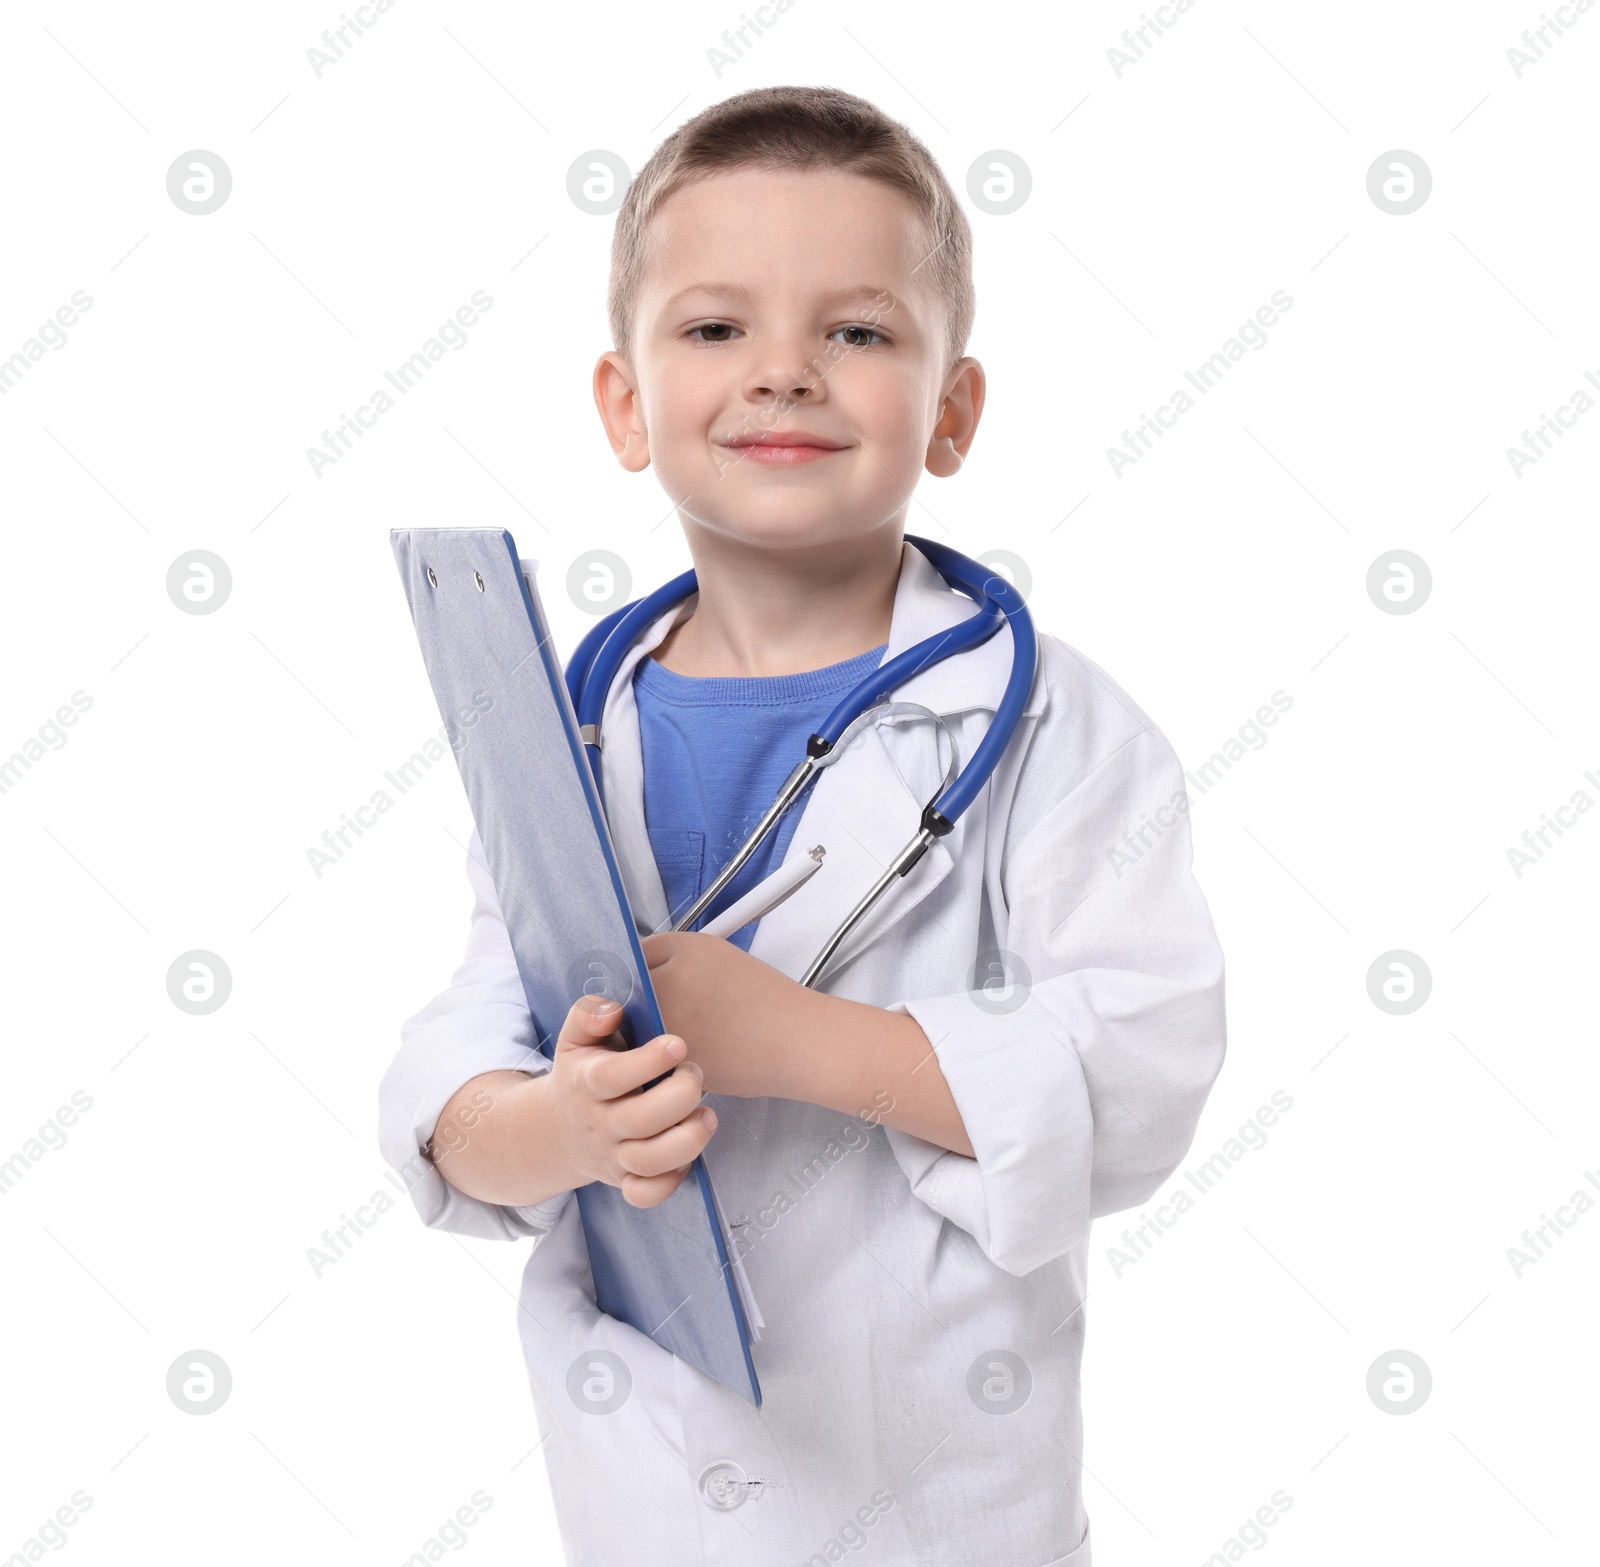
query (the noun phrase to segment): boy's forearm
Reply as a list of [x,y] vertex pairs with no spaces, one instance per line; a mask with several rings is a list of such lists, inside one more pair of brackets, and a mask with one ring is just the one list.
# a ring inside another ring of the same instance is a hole
[[495,1070],[472,1078],[452,1097],[439,1117],[429,1148],[435,1167],[454,1188],[471,1198],[508,1206],[531,1206],[585,1183],[566,1151],[549,1073],[537,1076],[514,1070]]
[[804,1015],[790,1030],[787,1045],[775,1056],[775,1094],[856,1115],[868,1115],[886,1125],[970,1158],[975,1155],[961,1116],[930,1041],[914,1017],[807,990]]
[[927,1036],[913,1017],[809,989],[729,942],[697,933],[662,933],[643,940],[651,978],[668,1025],[688,1042],[690,1059],[702,1064],[708,1092],[743,1097],[783,1097],[873,1119],[965,1156],[974,1157],[961,1116]]

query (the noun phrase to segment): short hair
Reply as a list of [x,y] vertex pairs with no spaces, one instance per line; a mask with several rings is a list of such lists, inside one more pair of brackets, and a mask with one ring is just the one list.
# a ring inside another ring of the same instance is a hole
[[964,354],[975,314],[971,228],[933,154],[909,129],[862,98],[834,88],[785,86],[752,89],[710,106],[680,126],[660,144],[626,190],[613,233],[608,305],[614,348],[631,355],[636,304],[649,247],[648,224],[666,199],[695,181],[728,170],[751,167],[775,170],[823,169],[857,174],[904,194],[925,223],[931,249],[925,261],[933,287],[945,306],[949,363]]

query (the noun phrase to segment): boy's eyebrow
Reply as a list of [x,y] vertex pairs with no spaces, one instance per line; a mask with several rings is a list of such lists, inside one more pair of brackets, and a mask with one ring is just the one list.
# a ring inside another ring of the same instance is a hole
[[[687,297],[696,294],[709,295],[748,305],[753,292],[745,285],[729,282],[696,282],[678,291],[665,302],[664,309],[671,310]],[[890,290],[877,285],[863,284],[849,286],[829,292],[818,302],[826,307],[867,299],[876,299],[886,295],[900,303]]]

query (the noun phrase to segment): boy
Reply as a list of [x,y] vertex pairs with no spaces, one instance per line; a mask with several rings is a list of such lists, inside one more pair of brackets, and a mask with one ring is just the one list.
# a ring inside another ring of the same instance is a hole
[[[584,997],[564,1020],[553,1064],[539,1054],[495,894],[475,839],[467,868],[476,899],[467,957],[449,989],[408,1022],[382,1092],[385,1155],[399,1168],[430,1156],[411,1192],[426,1223],[482,1236],[537,1239],[523,1280],[522,1336],[564,1543],[572,1567],[780,1567],[836,1561],[1089,1567],[1080,1477],[1079,1373],[1089,1220],[1145,1201],[1179,1163],[1223,1056],[1222,959],[1194,880],[1182,772],[1165,738],[1101,670],[1048,635],[1018,737],[977,802],[894,890],[811,990],[795,978],[914,828],[950,757],[973,755],[1011,667],[1009,630],[899,687],[902,708],[859,734],[742,877],[826,845],[824,865],[799,892],[733,941],[687,933],[648,937],[645,950],[670,1033],[627,1053],[612,1049],[615,1018]],[[615,348],[596,367],[595,396],[611,447],[631,472],[652,467],[679,509],[700,593],[643,634],[613,684],[602,723],[609,822],[637,917],[654,930],[714,876],[838,697],[872,667],[974,612],[901,534],[919,471],[953,475],[972,445],[985,397],[982,367],[963,354],[973,312],[969,228],[923,144],[863,100],[831,89],[758,89],[711,107],[667,138],[631,186],[617,220],[610,296]],[[606,1180],[641,1207],[662,1202],[703,1152],[767,1326],[753,1353],[765,1398],[760,1410],[596,1308],[573,1188]]]

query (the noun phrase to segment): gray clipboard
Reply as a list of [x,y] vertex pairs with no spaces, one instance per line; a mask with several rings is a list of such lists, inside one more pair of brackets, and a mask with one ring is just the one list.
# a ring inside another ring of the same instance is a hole
[[[586,992],[603,992],[624,1005],[623,1038],[633,1047],[665,1031],[596,787],[536,587],[522,570],[512,535],[501,529],[392,529],[391,540],[431,686],[445,723],[506,922],[541,1051],[553,1055],[555,1034],[572,1002]],[[672,1196],[653,1209],[634,1208],[615,1187],[595,1182],[576,1192],[599,1307],[759,1406],[761,1394],[750,1350],[751,1336],[706,1166],[700,1158]]]

